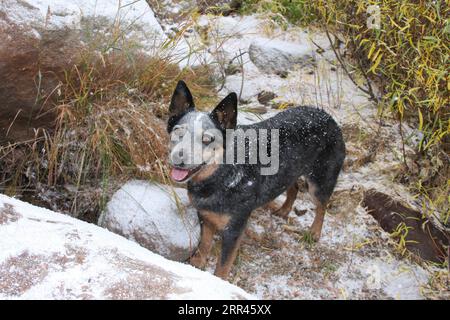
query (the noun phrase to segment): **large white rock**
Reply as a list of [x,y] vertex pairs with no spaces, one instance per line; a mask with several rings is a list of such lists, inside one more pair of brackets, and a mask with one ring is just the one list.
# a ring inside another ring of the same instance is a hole
[[154,53],[167,38],[148,3],[144,0],[74,0],[70,1],[50,0],[2,0],[0,4],[0,13],[4,14],[4,19],[0,14],[0,23],[15,24],[30,29],[39,38],[43,32],[65,30],[81,30],[83,41],[91,37],[96,39],[100,33],[106,36],[111,35],[111,39],[116,36],[117,42],[111,45],[117,48],[121,46],[120,41],[132,39],[134,43],[141,45],[147,51]]
[[81,19],[91,17],[98,19],[106,18],[111,21],[117,21],[117,23],[129,24],[133,23],[137,25],[145,25],[162,33],[162,29],[156,19],[152,10],[145,0],[73,0],[69,1],[51,0],[23,0],[19,1],[11,0],[3,0],[0,5],[0,9],[6,13],[9,21],[19,24],[31,24],[37,26],[42,26],[48,29],[53,29],[68,28],[73,29],[80,28]]
[[181,263],[171,261],[151,252],[135,243],[101,228],[49,210],[36,207],[15,199],[0,194],[0,299],[231,299],[252,297],[241,289],[210,274]]
[[303,45],[299,44],[294,44],[286,41],[271,39],[265,39],[261,38],[252,42],[249,48],[249,55],[250,59],[258,68],[262,72],[279,74],[291,71],[296,66],[310,66],[314,64],[313,52],[308,44]]
[[99,225],[138,243],[144,247],[169,259],[179,261],[186,261],[192,254],[198,246],[200,234],[200,226],[197,212],[189,203],[186,189],[172,188],[159,184],[144,181],[134,180],[125,184],[113,195],[99,221]]

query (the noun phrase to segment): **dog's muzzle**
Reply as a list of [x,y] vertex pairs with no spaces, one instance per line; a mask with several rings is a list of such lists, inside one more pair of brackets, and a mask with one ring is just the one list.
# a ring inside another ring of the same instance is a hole
[[186,168],[172,167],[171,171],[170,172],[170,176],[174,181],[179,182],[183,182],[187,180],[188,179],[199,170],[201,166],[198,166],[198,167],[187,169]]

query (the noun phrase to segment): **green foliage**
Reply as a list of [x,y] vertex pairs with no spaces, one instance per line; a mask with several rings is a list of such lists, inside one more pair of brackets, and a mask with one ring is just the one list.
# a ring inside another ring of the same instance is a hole
[[[324,27],[343,37],[360,72],[377,83],[381,89],[383,105],[388,106],[397,118],[413,121],[418,129],[425,134],[419,148],[423,151],[437,145],[448,148],[450,128],[449,111],[450,84],[449,80],[450,36],[450,10],[447,2],[440,1],[382,0],[378,1],[356,0],[341,1],[336,0],[243,0],[242,12],[259,11],[267,11],[273,14],[275,20],[280,21],[279,15],[284,17],[285,21],[298,25],[306,25],[313,24]],[[368,19],[372,16],[368,10],[368,5],[378,5],[380,10],[381,26],[379,30],[368,27]]]
[[302,25],[306,25],[318,20],[318,12],[316,9],[315,2],[310,0],[247,0],[249,1],[244,0],[241,7],[241,12],[243,13],[260,12],[271,13],[274,20],[284,26],[286,22]]

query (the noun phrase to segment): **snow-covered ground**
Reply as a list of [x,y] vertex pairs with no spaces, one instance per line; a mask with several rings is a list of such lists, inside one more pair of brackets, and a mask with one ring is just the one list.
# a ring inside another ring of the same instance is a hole
[[253,297],[243,290],[209,274],[187,265],[171,261],[153,253],[135,243],[101,228],[64,215],[40,208],[0,194],[0,299],[244,299]]
[[44,0],[24,0],[20,1],[10,0],[2,0],[0,4],[0,12],[4,13],[0,19],[0,28],[12,24],[22,27],[39,40],[44,32],[60,31],[65,32],[69,30],[75,33],[81,31],[81,40],[88,42],[98,38],[95,42],[101,43],[100,39],[116,39],[108,45],[118,49],[122,46],[139,46],[150,55],[169,54],[176,57],[175,61],[180,62],[182,66],[189,50],[184,41],[170,42],[156,18],[152,9],[145,0],[80,0],[66,1]]
[[145,0],[128,0],[124,1],[114,0],[97,0],[93,1],[87,0],[58,1],[52,0],[30,0],[16,1],[4,0],[1,4],[1,9],[8,15],[8,19],[18,24],[31,24],[37,26],[44,26],[49,29],[59,29],[63,28],[80,29],[82,19],[88,17],[95,17],[100,20],[103,17],[119,23],[123,22],[129,24],[134,23],[144,25],[162,34],[162,30],[151,9],[147,4]]

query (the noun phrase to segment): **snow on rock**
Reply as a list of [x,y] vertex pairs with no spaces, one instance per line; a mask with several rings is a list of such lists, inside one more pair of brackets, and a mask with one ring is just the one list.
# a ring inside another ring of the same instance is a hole
[[137,180],[133,180],[122,186],[113,196],[99,220],[99,225],[138,243],[144,247],[169,259],[179,261],[186,261],[198,246],[200,235],[200,225],[196,210],[189,203],[186,189],[177,188],[171,189],[167,186]]
[[2,0],[0,4],[0,30],[3,25],[14,25],[19,26],[29,34],[39,38],[48,36],[48,32],[55,32],[68,31],[77,32],[78,39],[83,43],[94,43],[98,46],[117,49],[138,48],[151,55],[167,55],[171,57],[174,63],[178,63],[182,67],[191,64],[190,49],[184,38],[170,41],[167,36],[149,4],[146,0],[76,0],[70,1],[48,0]]
[[101,228],[49,210],[37,207],[0,194],[0,299],[246,299],[252,297],[243,290],[209,274],[187,265],[171,261],[149,251],[135,243]]
[[163,35],[162,29],[155,17],[153,12],[145,0],[128,0],[124,1],[118,0],[98,0],[94,1],[86,0],[59,1],[55,0],[24,0],[20,1],[10,0],[3,0],[0,5],[0,11],[4,12],[10,22],[18,24],[30,24],[35,27],[49,29],[60,29],[64,28],[75,29],[81,29],[82,20],[88,18],[94,18],[98,20],[105,18],[112,22],[129,25],[134,24],[151,29]]
[[308,45],[294,44],[289,42],[273,39],[257,39],[249,46],[249,56],[251,61],[262,71],[268,73],[282,74],[290,71],[296,66],[300,66],[302,67],[314,65],[314,59]]
[[[0,3],[0,26],[11,28],[15,31],[19,29],[28,35],[43,40],[49,37],[55,41],[61,41],[58,36],[63,32],[66,37],[70,35],[74,37],[73,41],[90,44],[94,43],[98,47],[106,48],[113,47],[117,49],[130,47],[138,47],[149,54],[155,55],[162,51],[162,45],[168,40],[153,11],[145,0],[98,0],[94,1],[84,0],[65,1],[49,0],[25,0],[21,1],[5,0]],[[166,51],[174,49],[169,45]]]

